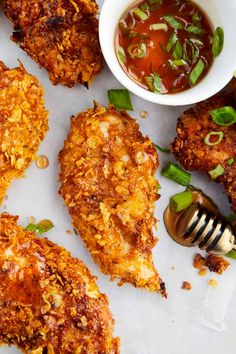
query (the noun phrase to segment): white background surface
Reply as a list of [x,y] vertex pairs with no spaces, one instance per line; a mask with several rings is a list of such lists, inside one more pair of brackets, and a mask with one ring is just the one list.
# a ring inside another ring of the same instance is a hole
[[[0,20],[0,58],[9,67],[16,66],[18,57],[29,72],[37,76],[45,88],[46,96],[46,105],[49,111],[49,121],[50,129],[45,140],[40,147],[39,154],[46,154],[51,162],[47,170],[38,170],[34,163],[26,172],[26,178],[14,182],[7,192],[8,198],[1,208],[12,214],[18,214],[22,225],[27,225],[29,216],[35,216],[38,221],[44,218],[52,219],[56,227],[48,233],[47,237],[70,250],[73,255],[83,260],[97,277],[101,291],[107,293],[116,323],[115,332],[121,339],[121,352],[125,354],[236,354],[236,294],[233,290],[236,282],[236,262],[221,278],[212,273],[203,278],[199,277],[196,270],[192,266],[192,258],[197,249],[187,249],[176,244],[168,237],[163,224],[162,215],[170,196],[182,188],[158,175],[161,186],[161,198],[156,205],[156,216],[160,220],[157,234],[159,242],[153,253],[155,262],[162,277],[165,281],[169,294],[168,300],[164,300],[158,295],[135,289],[127,284],[119,288],[98,270],[78,236],[66,234],[66,230],[73,230],[68,213],[57,193],[58,187],[58,172],[57,155],[69,130],[70,115],[74,114],[91,106],[94,98],[101,104],[107,105],[106,89],[120,87],[119,83],[113,78],[107,68],[97,78],[89,91],[82,87],[70,89],[59,86],[55,87],[49,82],[46,71],[42,70],[15,44],[9,40],[13,28],[2,14]],[[133,96],[134,111],[131,115],[137,118],[143,133],[148,135],[159,145],[166,146],[175,136],[176,119],[184,108],[164,107],[147,103]],[[205,190],[218,204],[226,215],[229,211],[229,205],[221,187],[208,181],[205,177],[194,173],[193,184]],[[190,281],[194,288],[188,293],[180,289],[183,280]],[[15,347],[9,348],[5,346],[0,349],[0,354],[20,353]],[[220,281],[217,289],[208,288],[208,282],[212,277]],[[146,120],[139,118],[139,112],[143,110],[149,111],[149,116]],[[161,165],[170,159],[170,155],[160,154]]]

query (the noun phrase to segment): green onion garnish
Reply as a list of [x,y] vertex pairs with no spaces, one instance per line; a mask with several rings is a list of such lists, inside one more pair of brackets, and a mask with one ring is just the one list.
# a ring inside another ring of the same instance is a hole
[[166,148],[162,148],[162,147],[158,145],[153,143],[153,144],[156,148],[157,149],[163,153],[165,153],[169,154],[170,152],[170,150]]
[[193,25],[191,25],[187,27],[186,30],[187,32],[199,35],[203,35],[205,32],[205,31],[198,27]]
[[228,165],[231,166],[235,163],[235,159],[236,158],[232,157],[228,159],[227,162]]
[[189,79],[192,85],[195,85],[199,79],[205,68],[205,64],[202,59],[199,59],[198,63],[196,65],[192,71],[191,72],[189,76]]
[[173,51],[173,55],[174,59],[182,59],[183,53],[183,48],[179,40],[178,40]]
[[40,235],[48,231],[54,227],[53,223],[50,220],[46,219],[41,221],[37,224],[30,223],[25,229],[27,231],[32,231]]
[[212,47],[212,52],[214,57],[217,57],[222,52],[224,44],[224,32],[222,28],[221,27],[217,27],[214,33],[214,35]]
[[219,176],[223,175],[225,171],[224,167],[220,164],[216,166],[216,168],[208,172],[212,179],[214,180],[218,178]]
[[118,55],[121,62],[122,63],[124,64],[126,61],[126,55],[124,49],[121,47],[119,47],[118,51]]
[[142,11],[149,10],[150,7],[148,3],[144,3],[139,6]]
[[187,62],[186,61],[182,59],[180,59],[176,60],[170,61],[170,64],[173,69],[177,69],[175,68],[182,66],[186,66],[187,64]]
[[234,250],[231,251],[224,255],[227,257],[235,260],[236,260],[236,251],[232,251]]
[[209,112],[212,117],[212,119],[217,125],[224,126],[230,126],[236,123],[236,111],[233,107],[229,106],[225,106],[215,110],[212,110]]
[[[212,132],[210,132],[206,135],[204,139],[204,143],[209,146],[215,146],[219,144],[223,139],[224,137],[224,133],[220,131],[218,132],[210,131]],[[211,138],[215,136],[218,136],[218,139],[212,143]]]
[[191,174],[185,171],[177,165],[170,162],[162,169],[162,172],[161,172],[163,176],[172,180],[179,184],[184,186],[188,186],[190,184],[191,178]]
[[197,10],[193,15],[192,17],[193,23],[197,24],[198,23],[201,21],[201,16],[199,12]]
[[112,90],[108,90],[108,93],[109,103],[119,109],[129,110],[132,111],[133,109],[133,108],[130,96],[129,91],[125,89],[110,89]]
[[142,21],[146,21],[149,17],[149,15],[145,12],[140,9],[140,8],[135,8],[133,11],[134,15],[139,19]]
[[193,199],[193,195],[191,191],[186,191],[175,195],[170,198],[170,209],[174,212],[178,213],[186,209],[192,205],[194,201]]
[[170,37],[169,40],[169,41],[166,48],[167,52],[170,52],[172,48],[176,43],[178,40],[178,38],[175,32],[173,32]]
[[138,44],[133,44],[128,47],[127,49],[128,53],[131,58],[141,59],[145,57],[147,53],[147,47],[145,43],[136,43]]
[[162,2],[162,0],[148,0],[149,4],[154,5],[152,4],[156,4]]
[[164,16],[164,18],[169,24],[172,28],[177,29],[181,29],[183,28],[183,24],[175,19],[175,17],[171,15],[168,15]]
[[159,75],[156,73],[154,73],[153,86],[153,92],[155,93],[162,94],[166,92],[166,88],[165,88],[161,79],[160,75]]
[[151,30],[157,31],[158,30],[162,30],[166,31],[168,30],[168,26],[164,23],[154,23],[156,24],[151,24],[149,28]]

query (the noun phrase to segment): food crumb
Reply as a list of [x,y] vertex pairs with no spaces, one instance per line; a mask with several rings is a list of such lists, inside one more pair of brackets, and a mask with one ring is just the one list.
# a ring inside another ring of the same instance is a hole
[[202,277],[206,275],[207,269],[204,267],[200,269],[198,273],[200,277],[201,275]]
[[199,254],[195,254],[193,261],[193,264],[195,268],[200,270],[205,266],[207,265],[207,262],[205,258],[200,255],[202,254],[197,253]]
[[210,279],[209,281],[209,285],[214,288],[216,287],[218,283],[217,280],[213,279]]
[[35,224],[36,220],[34,216],[30,216],[28,219],[28,222],[31,224]]
[[66,233],[70,235],[72,234],[72,231],[70,230],[66,230]]
[[176,267],[175,269],[175,266],[172,266],[171,269],[173,271],[175,271]]
[[40,169],[45,169],[49,166],[49,162],[48,158],[44,155],[40,155],[37,159],[36,162],[36,166]]
[[145,119],[146,118],[148,117],[148,112],[146,111],[141,111],[140,114],[141,118]]
[[182,289],[185,290],[190,291],[192,288],[191,282],[190,284],[188,281],[184,281],[182,284]]
[[221,274],[227,269],[230,264],[227,260],[223,259],[225,258],[221,256],[212,255],[208,255],[207,260],[206,258],[207,264],[207,266],[211,272],[215,272],[216,273]]

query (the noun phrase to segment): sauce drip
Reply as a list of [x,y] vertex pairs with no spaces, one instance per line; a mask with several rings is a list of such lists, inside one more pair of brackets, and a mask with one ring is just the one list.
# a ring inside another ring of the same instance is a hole
[[[213,33],[212,28],[206,16],[197,5],[190,1],[166,0],[157,1],[152,5],[147,1],[138,1],[130,8],[126,12],[120,20],[115,39],[115,46],[118,59],[123,69],[128,76],[142,87],[150,91],[161,94],[177,93],[190,88],[203,79],[208,72],[213,62],[212,45]],[[140,16],[140,8],[142,12]]]
[[[183,215],[185,211],[178,213],[173,212],[170,208],[169,206],[168,206],[164,214],[164,222],[168,233],[175,242],[182,245],[187,247],[191,247],[191,245],[189,241],[185,240],[183,236],[178,233],[179,228],[179,224]],[[215,203],[207,196],[200,190],[194,190],[191,190],[193,195],[194,203],[202,205],[204,207],[216,215],[219,216],[221,215],[219,210]]]

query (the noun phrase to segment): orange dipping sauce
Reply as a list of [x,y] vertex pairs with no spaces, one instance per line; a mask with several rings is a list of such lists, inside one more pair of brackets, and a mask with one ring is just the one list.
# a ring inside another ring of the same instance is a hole
[[206,16],[198,6],[192,2],[187,0],[148,0],[137,2],[125,12],[120,21],[116,32],[115,43],[116,53],[120,64],[127,75],[134,81],[142,87],[150,91],[161,94],[170,94],[180,92],[188,89],[194,86],[204,78],[212,65],[214,58],[212,53],[213,31],[212,27]]

